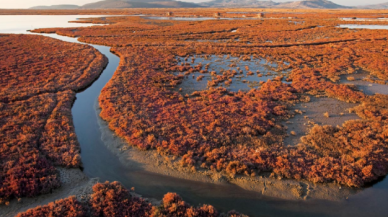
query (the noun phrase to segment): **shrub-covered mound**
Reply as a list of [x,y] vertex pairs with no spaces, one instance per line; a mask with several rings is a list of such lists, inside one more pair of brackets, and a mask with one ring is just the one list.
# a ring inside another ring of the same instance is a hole
[[200,207],[194,207],[183,201],[181,197],[175,193],[167,193],[159,206],[154,206],[147,202],[143,199],[132,195],[119,182],[106,183],[99,183],[93,186],[93,192],[90,197],[89,201],[82,203],[77,200],[74,196],[53,202],[46,205],[30,209],[23,213],[19,213],[16,217],[38,217],[42,216],[63,217],[85,217],[89,216],[94,217],[124,217],[128,216],[141,217],[166,217],[170,216],[189,217],[216,217],[220,216],[239,217],[245,216],[231,210],[227,215],[220,213],[211,205],[204,205]]
[[85,87],[98,77],[107,61],[97,50],[89,46],[69,43],[41,36],[31,35],[1,35],[0,40],[1,53],[0,58],[0,178],[0,204],[7,203],[11,198],[32,197],[43,193],[47,193],[60,186],[55,166],[72,167],[78,167],[81,163],[79,145],[74,130],[71,113],[71,107],[74,100],[76,91]]

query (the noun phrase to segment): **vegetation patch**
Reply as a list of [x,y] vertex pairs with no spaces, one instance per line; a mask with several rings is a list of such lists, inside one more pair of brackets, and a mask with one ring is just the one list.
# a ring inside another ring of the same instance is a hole
[[77,91],[85,87],[98,77],[107,62],[106,58],[93,48],[85,45],[78,45],[36,35],[6,35],[0,38],[0,46],[3,54],[0,58],[0,91],[0,141],[1,146],[0,157],[0,204],[6,203],[13,198],[30,197],[49,192],[60,186],[58,174],[54,166],[69,167],[77,167],[81,166],[80,149],[72,122],[71,107]]

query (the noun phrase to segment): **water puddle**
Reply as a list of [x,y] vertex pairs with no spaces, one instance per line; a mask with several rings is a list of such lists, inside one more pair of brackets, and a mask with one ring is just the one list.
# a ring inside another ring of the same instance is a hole
[[374,83],[364,80],[369,75],[366,73],[355,73],[353,74],[341,76],[340,83],[347,84],[355,85],[356,87],[366,95],[383,94],[387,95],[388,93],[388,85],[382,84]]
[[338,26],[341,28],[358,29],[371,29],[382,30],[386,30],[388,29],[388,25],[365,25],[349,24],[342,24]]
[[341,20],[346,21],[381,21],[385,22],[383,21],[388,21],[388,18],[362,18],[353,17],[349,18],[341,18]]
[[240,90],[247,91],[253,88],[257,88],[260,86],[260,82],[265,82],[269,79],[272,79],[278,76],[287,76],[289,72],[278,69],[278,63],[270,63],[265,60],[260,58],[256,59],[252,56],[246,56],[245,58],[239,57],[234,57],[227,55],[209,55],[205,56],[197,56],[184,58],[182,57],[178,57],[178,65],[185,65],[189,64],[193,67],[198,67],[200,72],[176,72],[175,75],[185,76],[181,84],[177,85],[177,89],[182,88],[183,95],[192,93],[195,91],[199,91],[213,87],[224,87],[230,91],[236,92]]

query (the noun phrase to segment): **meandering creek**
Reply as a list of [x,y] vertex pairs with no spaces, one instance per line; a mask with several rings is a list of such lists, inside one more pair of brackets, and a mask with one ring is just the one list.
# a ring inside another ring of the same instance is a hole
[[[386,178],[363,190],[359,193],[341,201],[309,200],[301,200],[295,201],[279,199],[264,196],[258,192],[248,191],[231,184],[217,184],[198,182],[161,175],[143,170],[141,165],[134,167],[128,167],[122,164],[116,155],[109,150],[104,143],[98,122],[98,115],[95,108],[100,91],[111,78],[119,64],[119,58],[110,52],[110,47],[89,44],[108,57],[109,63],[99,78],[91,85],[83,91],[77,94],[77,98],[72,109],[75,128],[81,147],[81,153],[85,174],[91,178],[99,177],[101,182],[106,181],[119,181],[129,188],[135,186],[136,192],[146,197],[161,199],[166,192],[176,192],[182,196],[184,200],[194,205],[205,203],[214,205],[218,210],[225,211],[233,209],[251,216],[374,216],[386,216],[388,212],[388,182]],[[0,33],[26,33],[30,29],[48,27],[66,27],[91,26],[87,24],[66,23],[81,17],[93,17],[91,16],[78,16],[0,16]],[[46,36],[69,42],[78,43],[77,39],[51,34],[40,34]]]

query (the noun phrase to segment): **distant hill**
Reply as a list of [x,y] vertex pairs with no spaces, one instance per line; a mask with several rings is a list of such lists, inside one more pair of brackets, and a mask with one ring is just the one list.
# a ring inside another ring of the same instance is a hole
[[106,1],[101,1],[84,5],[80,8],[91,9],[97,9],[118,8],[189,8],[202,7],[199,5],[194,3],[190,3],[171,0],[104,0]]
[[208,7],[221,7],[232,8],[230,7],[241,8],[249,7],[264,8],[275,7],[280,4],[269,0],[214,0],[212,1],[201,3],[201,5]]
[[77,9],[80,7],[77,5],[53,5],[51,6],[38,6],[32,7],[29,9]]
[[277,7],[278,8],[284,8],[303,9],[338,9],[351,8],[345,6],[339,5],[328,0],[306,0],[302,1],[298,1],[278,4]]
[[103,0],[105,1],[100,1],[83,5],[84,6],[72,5],[63,5],[41,6],[36,6],[29,9],[108,9],[131,8],[190,8],[203,7],[194,3],[184,2],[172,0]]
[[199,4],[172,0],[105,0],[87,4],[82,6],[74,5],[63,5],[41,6],[36,6],[29,9],[89,9],[132,8],[190,8],[203,7],[226,8],[278,8],[301,9],[344,9],[348,8],[367,9],[388,9],[388,2],[379,4],[369,5],[365,5],[354,7],[349,7],[337,4],[327,0],[312,0],[292,1],[279,3],[271,0],[213,0],[208,2],[204,2]]
[[355,8],[364,9],[388,9],[388,2],[384,3],[369,5],[364,5],[358,6]]
[[299,8],[304,9],[323,9],[344,8],[350,8],[345,6],[339,5],[327,0],[309,0],[297,1],[293,1],[282,3],[276,2],[269,0],[213,0],[213,1],[202,3],[201,5],[209,7],[245,7],[268,8],[291,8],[295,9]]

